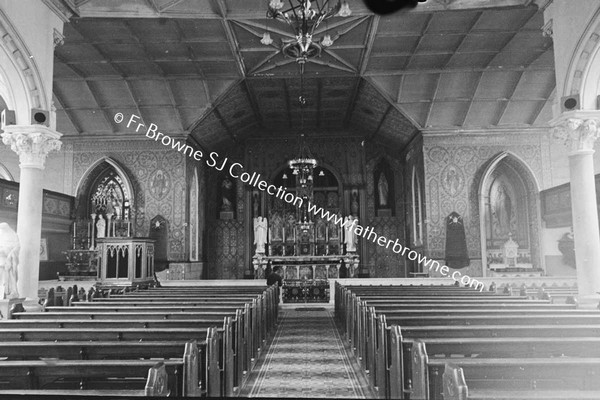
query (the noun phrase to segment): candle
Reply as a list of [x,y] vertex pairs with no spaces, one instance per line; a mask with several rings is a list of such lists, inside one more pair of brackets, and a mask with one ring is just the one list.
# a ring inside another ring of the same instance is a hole
[[130,235],[130,231],[131,225],[129,221],[127,221],[127,237],[131,237]]
[[76,220],[73,225],[73,237],[75,240],[76,236]]

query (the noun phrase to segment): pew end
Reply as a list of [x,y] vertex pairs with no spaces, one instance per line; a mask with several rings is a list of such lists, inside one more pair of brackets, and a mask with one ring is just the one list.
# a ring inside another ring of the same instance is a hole
[[144,391],[146,396],[153,397],[166,397],[170,395],[170,391],[168,389],[168,377],[165,366],[163,362],[159,362],[153,367],[149,369],[147,381]]
[[451,363],[446,363],[443,375],[443,396],[444,400],[468,400],[468,390],[463,371],[461,368]]

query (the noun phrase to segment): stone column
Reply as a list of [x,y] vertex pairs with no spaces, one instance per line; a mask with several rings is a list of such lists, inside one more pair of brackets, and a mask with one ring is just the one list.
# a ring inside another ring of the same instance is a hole
[[29,299],[37,299],[39,279],[39,265],[43,196],[43,173],[46,157],[50,151],[59,150],[62,144],[60,140],[61,134],[41,125],[13,125],[5,127],[2,136],[3,142],[19,155],[20,163],[20,179],[17,229],[20,245],[17,285],[19,296]]
[[581,298],[596,296],[600,289],[600,238],[595,184],[593,156],[594,152],[593,146],[600,133],[600,111],[593,111],[577,110],[564,113],[559,117],[550,122],[555,137],[563,141],[569,150],[570,180],[572,211],[576,263],[579,294]]

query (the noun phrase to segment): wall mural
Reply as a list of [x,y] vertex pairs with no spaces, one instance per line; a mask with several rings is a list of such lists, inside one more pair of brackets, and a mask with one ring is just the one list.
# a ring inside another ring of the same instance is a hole
[[[537,178],[542,176],[541,159],[541,150],[536,138],[530,138],[522,143],[509,142],[510,138],[492,138],[452,138],[452,144],[445,138],[427,138],[424,147],[424,165],[426,178],[427,232],[427,250],[430,256],[444,261],[446,236],[445,219],[453,210],[463,217],[468,252],[472,265],[462,273],[481,277],[481,250],[479,217],[479,185],[488,162],[500,153],[508,151],[525,160]],[[539,227],[538,210],[534,202],[528,205],[528,213],[532,216],[531,231],[532,237],[539,237]],[[537,243],[532,243],[531,252],[534,265],[540,266],[539,247]],[[506,209],[506,198],[503,204],[498,210],[498,216],[507,224],[508,213]],[[526,176],[530,173],[519,163],[515,163],[515,168],[521,176]],[[528,184],[527,191],[535,193],[535,188]],[[459,141],[468,141],[471,145],[462,145]],[[502,198],[498,197],[498,204]]]
[[168,261],[177,261],[186,260],[185,245],[186,229],[184,225],[186,212],[186,201],[185,190],[186,174],[183,154],[166,149],[152,142],[137,141],[107,142],[102,142],[82,142],[73,144],[73,192],[75,192],[78,183],[91,165],[102,159],[108,157],[114,160],[125,169],[134,187],[135,197],[133,203],[133,217],[135,224],[135,231],[137,236],[148,236],[150,219],[158,215],[162,215],[170,222],[168,237]]

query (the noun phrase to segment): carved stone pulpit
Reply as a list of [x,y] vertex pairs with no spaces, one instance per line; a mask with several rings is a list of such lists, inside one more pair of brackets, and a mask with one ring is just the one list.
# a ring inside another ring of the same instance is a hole
[[154,240],[147,238],[130,238],[111,237],[97,239],[98,265],[98,277],[99,283],[103,286],[131,286],[146,285],[154,280]]

